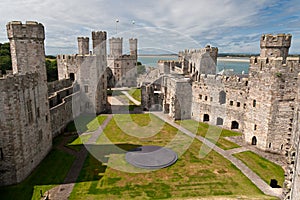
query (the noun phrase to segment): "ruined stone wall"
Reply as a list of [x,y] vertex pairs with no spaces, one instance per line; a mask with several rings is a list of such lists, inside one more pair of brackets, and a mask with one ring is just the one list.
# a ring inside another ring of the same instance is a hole
[[162,84],[161,90],[163,97],[163,110],[164,112],[169,114],[170,117],[176,120],[183,119],[190,119],[191,117],[191,107],[192,99],[191,95],[192,91],[190,80],[188,77],[187,79],[180,77],[181,78],[174,76],[176,75],[167,75],[162,78],[162,81],[161,86]]
[[[247,87],[248,79],[235,76],[228,77],[224,76],[216,75],[206,75],[202,74],[198,82],[193,82],[192,91],[192,112],[191,117],[196,120],[209,123],[213,125],[221,125],[225,128],[230,129],[236,129],[240,131],[244,130],[244,123],[245,103],[247,96]],[[232,126],[234,121],[239,125],[236,127]]]
[[61,103],[51,108],[50,107],[50,112],[51,128],[53,137],[55,137],[64,131],[64,130],[69,122],[73,121],[77,116],[79,116],[81,112],[79,107],[77,109],[76,104],[74,104],[74,101],[78,101],[80,100],[79,96],[80,98],[79,92],[77,92],[63,98],[62,99]]
[[63,80],[52,81],[54,82],[49,82],[47,83],[48,87],[48,96],[50,96],[54,93],[60,90],[63,90],[64,88],[68,88],[72,86],[73,85],[73,81],[69,79],[61,79]]
[[[1,94],[0,103],[0,148],[1,152],[0,167],[0,185],[8,185],[18,183],[25,179],[39,163],[40,163],[50,150],[52,145],[52,137],[50,129],[50,116],[48,106],[48,102],[43,101],[47,94],[44,87],[40,87],[40,80],[39,73],[30,73],[23,75],[19,75],[9,76],[4,79],[0,79],[0,90]],[[38,98],[42,96],[44,98]]]
[[205,48],[197,50],[186,50],[182,52],[179,52],[179,61],[183,63],[182,69],[192,76],[194,80],[199,80],[201,74],[216,74],[217,58],[218,52],[218,48],[214,47],[206,46]]
[[74,78],[72,79],[76,80],[77,79],[76,74],[78,74],[78,69],[82,62],[84,62],[84,59],[85,57],[86,56],[74,54],[76,55],[58,55],[57,58],[58,77],[59,80],[66,79],[70,79],[74,74]]

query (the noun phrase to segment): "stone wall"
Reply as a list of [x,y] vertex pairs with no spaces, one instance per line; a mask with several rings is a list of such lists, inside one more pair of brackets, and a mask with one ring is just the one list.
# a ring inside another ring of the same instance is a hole
[[51,108],[50,109],[51,128],[53,137],[55,137],[64,131],[64,130],[69,122],[73,121],[76,117],[80,115],[80,108],[76,108],[76,103],[73,102],[75,101],[79,101],[80,94],[81,93],[77,92],[63,98],[61,103]]
[[48,96],[54,95],[52,94],[58,91],[62,90],[66,88],[72,87],[73,83],[74,82],[70,79],[61,79],[63,80],[52,81],[54,82],[49,82],[47,83],[48,87]]
[[[247,95],[247,87],[248,79],[245,77],[233,76],[229,77],[218,75],[208,75],[202,74],[199,81],[193,82],[192,91],[192,118],[198,121],[206,122],[215,125],[221,125],[225,128],[230,129],[236,129],[240,131],[244,130],[244,124],[245,102]],[[232,126],[234,122],[237,126]]]
[[0,185],[8,185],[18,183],[25,179],[39,163],[40,163],[50,150],[52,145],[52,137],[50,129],[50,118],[48,106],[48,102],[38,97],[42,96],[45,97],[47,93],[45,93],[45,88],[40,86],[40,80],[39,73],[28,73],[24,75],[19,75],[9,76],[4,79],[0,79],[0,90],[1,94],[0,103],[0,148],[1,152],[0,167]]
[[52,138],[50,124],[50,115],[49,111],[47,83],[45,60],[44,43],[44,29],[43,25],[36,22],[26,22],[26,25],[19,22],[11,22],[7,24],[7,31],[10,42],[11,53],[13,69],[13,76],[9,75],[4,78],[0,79],[0,90],[1,94],[0,103],[1,120],[0,126],[1,174],[0,185],[7,185],[17,183],[25,179],[30,173],[42,160],[50,150],[52,146]]
[[[300,102],[300,87],[297,88],[297,95],[295,107],[294,112],[294,116],[292,132],[289,141],[288,139],[288,143],[286,146],[287,150],[286,153],[287,163],[285,171],[285,179],[283,192],[285,200],[289,200],[300,199],[300,179],[299,175],[300,167],[300,133],[300,106],[299,108]],[[300,85],[300,74],[298,74],[298,86]]]

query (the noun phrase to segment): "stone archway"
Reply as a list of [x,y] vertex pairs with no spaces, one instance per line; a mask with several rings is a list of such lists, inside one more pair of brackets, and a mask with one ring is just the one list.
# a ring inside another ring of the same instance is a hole
[[257,139],[254,135],[252,138],[251,145],[257,145]]

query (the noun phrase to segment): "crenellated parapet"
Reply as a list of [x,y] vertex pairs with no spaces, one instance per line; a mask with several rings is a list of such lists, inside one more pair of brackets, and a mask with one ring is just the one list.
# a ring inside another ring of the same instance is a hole
[[12,21],[7,24],[7,34],[9,39],[31,39],[44,40],[45,38],[44,30],[44,26],[40,23],[32,21],[28,21],[24,24],[20,21]]
[[219,75],[205,74],[201,74],[200,77],[199,81],[193,83],[197,86],[197,85],[199,86],[204,85],[208,83],[212,84],[213,87],[213,84],[220,85],[224,85],[222,86],[232,88],[245,89],[248,85],[248,78],[247,76],[243,76],[243,77],[237,75],[229,76]]
[[92,40],[98,40],[105,41],[107,39],[107,35],[106,31],[92,31]]
[[89,38],[87,37],[79,37],[77,38],[78,44],[78,51],[79,55],[84,55],[89,54]]
[[262,57],[258,56],[260,57],[251,57],[250,60],[250,65],[249,74],[251,74],[251,72],[257,72],[261,71],[276,72],[280,73],[287,72],[292,72],[298,69],[300,65],[300,58],[298,57],[288,57],[285,59],[282,57]]
[[260,57],[281,57],[283,58],[283,62],[285,62],[286,58],[288,55],[289,50],[291,43],[292,36],[289,34],[280,34],[276,35],[266,34],[267,35],[262,35],[260,41],[260,46],[261,50],[260,53]]
[[281,47],[285,47],[289,48],[291,44],[292,35],[290,34],[279,34],[275,35],[269,34],[265,34],[261,36],[260,43],[260,47],[263,48],[268,48]]

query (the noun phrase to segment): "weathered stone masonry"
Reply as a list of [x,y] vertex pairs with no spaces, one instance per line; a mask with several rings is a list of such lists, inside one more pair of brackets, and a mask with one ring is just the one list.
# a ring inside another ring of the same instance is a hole
[[52,146],[52,137],[50,123],[50,114],[49,110],[44,49],[44,29],[43,25],[35,22],[27,22],[25,25],[20,22],[10,22],[7,26],[8,37],[10,41],[13,70],[13,74],[0,79],[0,89],[1,93],[0,104],[0,149],[1,153],[0,166],[0,185],[7,185],[20,182],[26,178],[31,172],[42,160],[50,150]]

